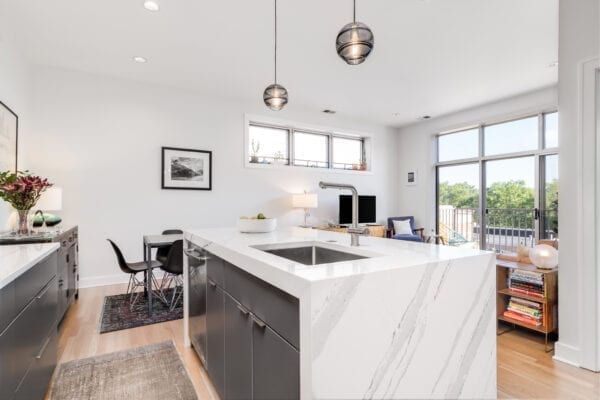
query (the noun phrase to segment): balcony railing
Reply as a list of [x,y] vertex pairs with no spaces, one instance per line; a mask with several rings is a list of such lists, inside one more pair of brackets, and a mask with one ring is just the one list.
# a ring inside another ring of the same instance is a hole
[[[481,235],[485,236],[485,245],[488,250],[515,252],[519,244],[529,247],[535,245],[536,209],[530,208],[494,208],[486,209],[486,225],[482,230],[481,223],[480,209],[468,208],[457,208],[441,205],[438,211],[438,229],[440,234],[449,245],[460,246],[479,247],[481,242]],[[558,238],[557,208],[542,211],[540,226],[542,230],[540,238]]]

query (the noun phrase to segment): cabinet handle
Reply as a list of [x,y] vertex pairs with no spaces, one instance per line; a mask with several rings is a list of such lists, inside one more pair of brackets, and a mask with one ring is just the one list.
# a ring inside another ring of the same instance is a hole
[[66,258],[66,262],[69,263],[69,256],[67,253]]
[[208,282],[211,287],[215,288],[217,286],[216,283],[213,282],[209,280]]
[[41,299],[51,287],[51,286],[49,283],[44,290],[37,296],[36,297],[37,300]]
[[47,337],[41,349],[38,354],[37,354],[35,358],[37,359],[41,359],[44,352],[51,339],[50,335],[49,337]]
[[237,307],[243,315],[247,316],[249,313],[249,311],[245,309],[245,308],[238,304]]
[[264,329],[266,328],[266,324],[253,316],[252,317],[253,322],[254,322],[259,328]]

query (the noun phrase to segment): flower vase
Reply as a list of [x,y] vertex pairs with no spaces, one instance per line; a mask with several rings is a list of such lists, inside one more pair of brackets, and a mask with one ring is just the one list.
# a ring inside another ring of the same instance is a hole
[[27,235],[30,233],[29,222],[29,218],[28,220],[30,210],[26,210],[17,210],[18,216],[18,220],[17,233],[20,235]]

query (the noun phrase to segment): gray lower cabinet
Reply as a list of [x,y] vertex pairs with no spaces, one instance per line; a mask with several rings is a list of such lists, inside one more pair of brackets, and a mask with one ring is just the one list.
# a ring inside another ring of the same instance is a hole
[[57,255],[55,252],[34,266],[10,284],[0,290],[0,298],[6,302],[0,310],[2,314],[0,329],[0,399],[43,399],[57,361],[57,332],[58,300]]
[[299,399],[299,352],[270,328],[266,325],[254,323],[253,328],[253,398],[278,400]]
[[229,399],[244,400],[252,398],[252,319],[249,311],[234,299],[229,294],[225,294],[225,387],[224,398]]
[[209,279],[208,284],[206,298],[206,355],[207,369],[214,386],[221,397],[224,397],[225,379],[225,374],[224,367],[225,363],[224,342],[225,338],[224,333],[224,293],[222,289]]
[[300,398],[300,355],[297,345],[299,334],[299,313],[298,300],[286,293],[211,254],[214,265],[223,265],[223,275],[218,268],[208,275],[206,303],[206,333],[207,369],[213,383],[221,398],[228,400],[296,399]]

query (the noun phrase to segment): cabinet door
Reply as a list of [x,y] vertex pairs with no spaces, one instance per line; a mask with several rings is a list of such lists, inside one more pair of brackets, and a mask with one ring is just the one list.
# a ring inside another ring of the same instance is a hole
[[252,321],[249,311],[225,292],[225,374],[226,378],[225,383],[225,399],[230,400],[238,399],[243,400],[252,399]]
[[58,321],[61,321],[65,314],[68,308],[69,297],[68,282],[68,273],[69,269],[68,265],[64,265],[60,271],[59,269],[58,280]]
[[207,290],[206,317],[206,348],[207,352],[206,357],[207,365],[207,369],[213,383],[220,396],[224,397],[225,374],[224,367],[224,291],[213,282],[209,280]]
[[70,303],[76,291],[77,281],[77,276],[76,255],[76,249],[75,245],[71,245],[68,251],[68,286],[69,301]]
[[300,380],[299,367],[299,354],[297,350],[261,321],[255,317],[253,327],[253,399],[271,399],[275,400],[294,399],[299,399],[300,394],[299,387]]

